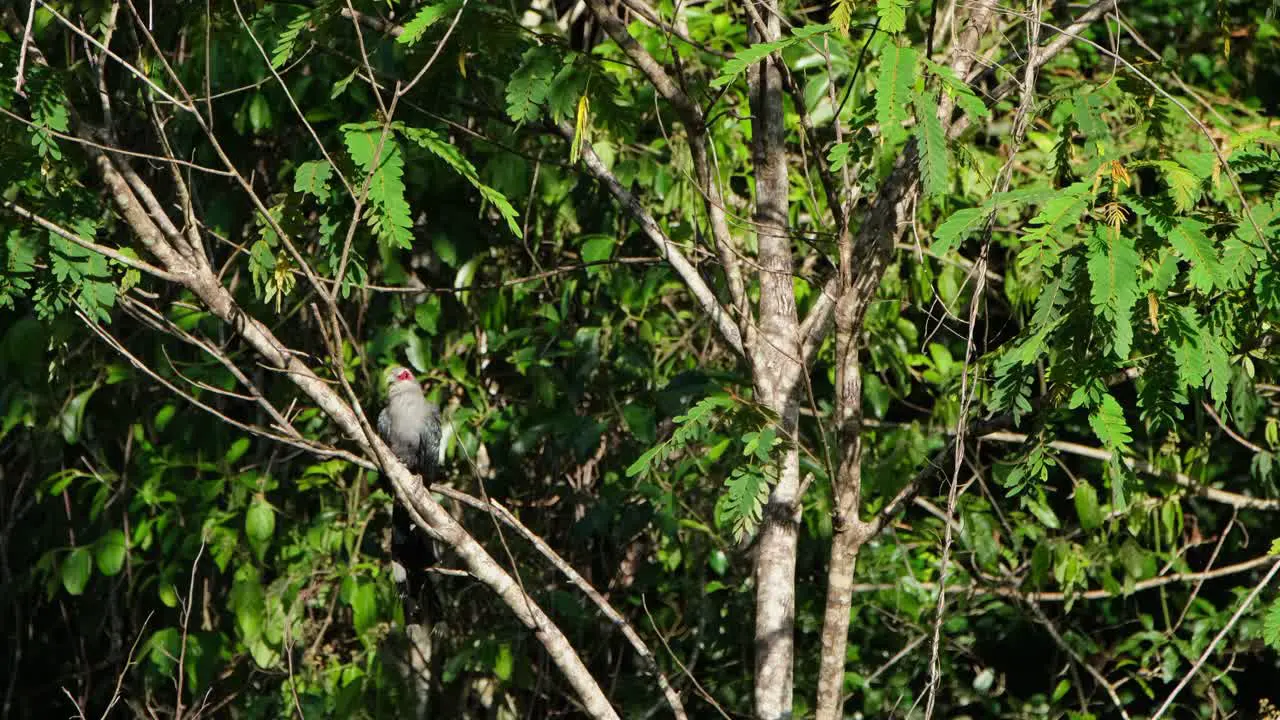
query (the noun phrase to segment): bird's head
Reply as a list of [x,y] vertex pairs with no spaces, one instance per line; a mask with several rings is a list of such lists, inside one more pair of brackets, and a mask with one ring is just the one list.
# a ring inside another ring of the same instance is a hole
[[401,383],[416,383],[413,374],[407,369],[401,366],[394,366],[387,370],[384,377],[385,383],[388,390]]

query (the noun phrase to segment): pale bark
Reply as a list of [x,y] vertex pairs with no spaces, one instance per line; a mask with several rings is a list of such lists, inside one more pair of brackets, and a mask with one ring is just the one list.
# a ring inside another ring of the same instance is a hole
[[[750,344],[752,379],[760,401],[777,414],[784,438],[794,438],[798,423],[798,397],[791,393],[783,380],[802,371],[800,356],[799,325],[793,285],[793,255],[788,224],[788,164],[786,154],[782,76],[773,59],[766,59],[747,74],[752,108],[756,186],[756,223],[760,296],[758,307],[758,342]],[[799,518],[800,485],[798,447],[794,441],[787,442],[764,513],[756,555],[755,700],[757,717],[767,719],[790,717],[792,708],[794,648],[795,574]],[[775,0],[760,3],[752,34],[762,41],[776,40],[781,34],[779,9]]]

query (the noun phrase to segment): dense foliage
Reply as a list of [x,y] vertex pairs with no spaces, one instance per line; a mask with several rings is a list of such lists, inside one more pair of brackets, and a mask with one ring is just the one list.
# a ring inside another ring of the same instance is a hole
[[[756,578],[771,496],[792,452],[801,486],[794,578],[794,717],[814,715],[831,546],[843,528],[838,489],[850,422],[861,443],[859,516],[874,526],[858,553],[840,693],[850,717],[1251,717],[1272,694],[1280,637],[1273,527],[1280,508],[1280,370],[1275,343],[1280,314],[1280,130],[1275,21],[1264,3],[1196,0],[1125,7],[1051,5],[776,3],[784,31],[767,41],[740,2],[587,3],[624,18],[633,49],[599,16],[573,3],[375,2],[132,3],[95,0],[0,9],[0,588],[4,715],[37,717],[55,711],[187,717],[400,717],[414,700],[395,659],[404,612],[387,564],[393,492],[373,456],[156,250],[166,242],[207,263],[225,295],[342,396],[376,412],[384,367],[412,366],[447,419],[438,499],[553,619],[622,717],[671,717],[653,668],[587,594],[513,524],[483,508],[492,497],[573,567],[635,629],[692,717],[760,715]],[[584,712],[557,659],[470,566],[443,551],[434,575],[431,705],[439,717],[552,717]],[[755,95],[767,66],[780,68],[789,285],[799,319],[819,315],[850,240],[866,232],[886,250],[853,258],[874,273],[853,342],[861,412],[847,421],[836,401],[847,371],[836,332],[823,332],[805,357],[795,422],[763,395],[757,338],[769,335],[763,133]],[[877,234],[870,218],[899,189],[906,219]],[[744,352],[697,291],[696,277],[731,312]],[[679,79],[675,92],[657,87],[639,52]],[[749,278],[739,298],[721,234]],[[169,240],[146,237],[141,213]],[[705,127],[674,99],[691,98]]]

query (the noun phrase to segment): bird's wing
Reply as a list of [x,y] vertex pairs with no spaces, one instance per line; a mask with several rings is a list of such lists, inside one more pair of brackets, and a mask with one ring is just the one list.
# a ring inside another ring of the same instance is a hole
[[385,407],[380,413],[377,420],[377,429],[380,436],[386,441],[390,442],[390,425],[389,408]]
[[432,404],[428,403],[418,444],[418,457],[420,470],[429,480],[434,476],[438,462],[441,433],[440,415],[438,407]]

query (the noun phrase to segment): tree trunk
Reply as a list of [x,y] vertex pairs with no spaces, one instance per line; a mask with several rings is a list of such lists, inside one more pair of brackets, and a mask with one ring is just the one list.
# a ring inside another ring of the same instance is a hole
[[[798,401],[783,381],[802,371],[798,319],[793,286],[793,259],[788,223],[788,173],[783,120],[783,89],[781,74],[770,59],[753,67],[748,78],[751,96],[756,174],[756,214],[760,289],[758,334],[748,329],[754,384],[760,401],[776,413],[786,444],[777,479],[764,512],[756,564],[755,695],[757,717],[767,720],[790,717],[792,708],[794,640],[795,578],[799,500],[799,456],[795,438],[798,422]],[[780,14],[775,1],[760,3],[754,34],[767,41],[780,37]]]

